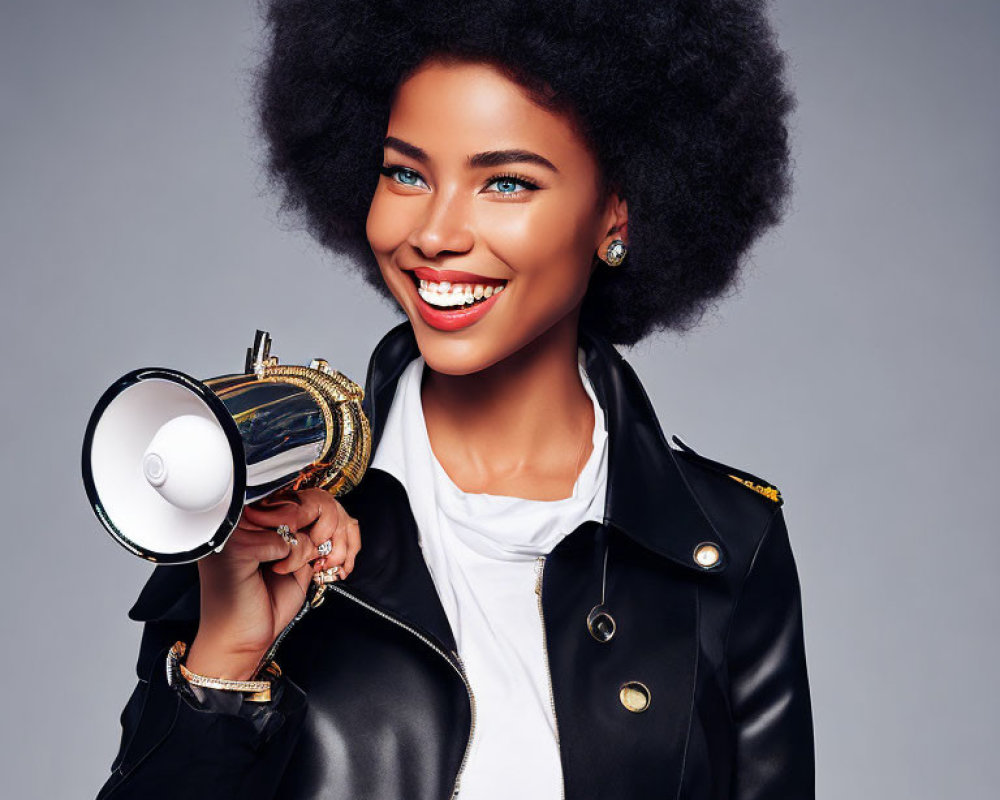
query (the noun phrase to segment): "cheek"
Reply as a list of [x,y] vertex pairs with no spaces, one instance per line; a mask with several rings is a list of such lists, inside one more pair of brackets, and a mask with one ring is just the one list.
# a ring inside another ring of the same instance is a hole
[[514,209],[499,209],[485,214],[480,230],[494,254],[507,264],[516,277],[534,285],[551,285],[567,295],[572,295],[574,285],[586,285],[589,275],[594,219],[585,210],[554,197],[525,205],[521,213],[512,213]]
[[366,223],[366,234],[373,253],[380,259],[391,255],[406,239],[410,230],[410,222],[408,218],[406,204],[399,201],[407,199],[377,188],[371,203]]
[[366,233],[370,247],[378,265],[385,284],[400,306],[405,306],[403,294],[405,289],[401,282],[408,279],[392,266],[394,255],[405,242],[410,232],[409,223],[406,217],[406,208],[399,203],[400,198],[387,191],[376,191],[370,206],[366,222]]

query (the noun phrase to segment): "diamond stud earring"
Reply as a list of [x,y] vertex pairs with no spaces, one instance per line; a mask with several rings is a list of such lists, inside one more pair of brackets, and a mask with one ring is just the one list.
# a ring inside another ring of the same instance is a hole
[[628,251],[624,241],[620,239],[615,239],[608,246],[604,260],[610,266],[615,267],[620,265],[624,260]]

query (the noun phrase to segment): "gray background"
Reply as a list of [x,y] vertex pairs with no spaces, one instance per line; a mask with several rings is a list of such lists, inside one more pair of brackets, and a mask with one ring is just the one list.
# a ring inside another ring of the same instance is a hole
[[[758,473],[780,486],[801,576],[822,798],[976,798],[1000,781],[996,637],[998,449],[998,185],[1000,4],[991,1],[781,0],[774,12],[800,102],[793,131],[798,191],[787,222],[759,245],[740,291],[686,338],[660,338],[626,352],[648,388],[664,426],[706,455]],[[399,317],[297,231],[284,228],[262,180],[249,105],[249,76],[260,49],[258,9],[248,0],[155,3],[132,0],[25,0],[0,6],[0,199],[3,459],[1,479],[6,545],[2,568],[2,755],[6,797],[91,798],[103,782],[119,742],[119,714],[132,688],[140,627],[125,615],[152,566],[125,553],[101,528],[87,506],[79,471],[79,448],[89,411],[109,382],[135,367],[164,364],[203,378],[239,369],[255,327],[270,329],[283,363],[322,356],[361,381],[371,346]]]

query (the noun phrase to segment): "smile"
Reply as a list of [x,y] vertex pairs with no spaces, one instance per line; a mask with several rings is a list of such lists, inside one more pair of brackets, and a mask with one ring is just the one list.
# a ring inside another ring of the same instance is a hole
[[506,284],[501,284],[496,286],[479,284],[453,284],[447,281],[435,282],[420,280],[417,288],[418,294],[424,301],[439,308],[458,308],[471,306],[501,292]]
[[437,270],[426,268],[417,268],[411,272],[410,276],[418,297],[418,311],[426,323],[440,330],[455,330],[466,327],[484,316],[495,303],[506,286],[506,280],[450,270]]

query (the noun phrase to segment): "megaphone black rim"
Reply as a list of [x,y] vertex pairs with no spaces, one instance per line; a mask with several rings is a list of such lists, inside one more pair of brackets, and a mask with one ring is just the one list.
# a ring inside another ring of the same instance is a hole
[[[103,525],[121,545],[134,554],[153,562],[163,564],[180,564],[198,560],[223,545],[239,521],[245,499],[247,475],[242,439],[235,421],[220,398],[201,382],[181,372],[165,368],[142,368],[128,373],[117,380],[102,395],[90,417],[84,436],[82,456],[82,471],[85,488],[92,508]],[[100,499],[94,480],[90,456],[94,436],[98,423],[111,402],[125,390],[143,381],[154,379],[164,380],[180,384],[200,398],[212,412],[221,426],[234,453],[240,456],[234,459],[233,489],[232,498],[224,520],[208,542],[186,551],[162,553],[143,547],[132,541],[116,527],[108,515]]]

